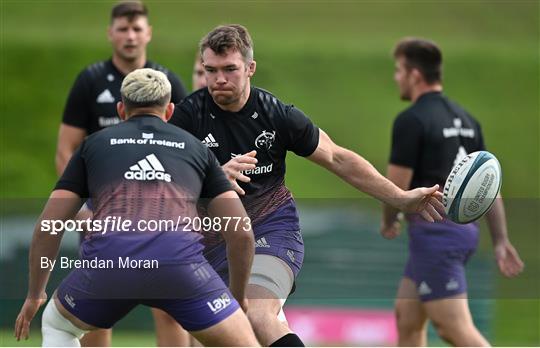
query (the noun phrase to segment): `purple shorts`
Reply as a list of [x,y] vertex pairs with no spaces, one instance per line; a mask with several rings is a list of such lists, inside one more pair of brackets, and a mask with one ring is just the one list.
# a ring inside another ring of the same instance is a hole
[[221,279],[207,262],[201,256],[201,261],[184,264],[165,264],[153,269],[123,269],[113,268],[109,269],[83,268],[74,269],[62,282],[57,290],[57,296],[64,307],[76,317],[86,323],[99,328],[110,328],[139,304],[161,309],[170,315],[184,328],[189,331],[203,330],[220,322],[235,312],[240,307]]
[[[285,262],[291,269],[296,278],[302,267],[304,256],[304,245],[299,226],[299,219],[294,201],[290,200],[285,204],[272,213],[262,221],[253,227],[255,242],[255,254],[262,254],[276,256]],[[226,254],[226,247],[225,243],[220,243],[204,251],[204,255],[223,280],[228,284],[228,266]]]
[[477,224],[458,225],[446,220],[438,223],[430,223],[409,219],[409,257],[405,267],[404,275],[416,282],[417,292],[421,301],[427,301],[446,298],[465,293],[467,289],[467,285],[465,273],[465,266],[471,255],[475,252],[478,242],[478,228]]
[[414,281],[416,285],[419,297],[422,302],[439,299],[448,298],[456,295],[465,293],[467,290],[467,284],[465,274],[465,265],[470,256],[474,253],[474,250],[467,249],[463,250],[443,250],[431,252],[425,252],[411,251],[405,268],[404,275]]

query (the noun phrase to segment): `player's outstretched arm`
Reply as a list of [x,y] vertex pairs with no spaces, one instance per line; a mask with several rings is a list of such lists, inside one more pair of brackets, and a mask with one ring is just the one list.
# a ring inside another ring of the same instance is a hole
[[29,258],[29,283],[27,297],[16,320],[15,327],[15,337],[19,340],[22,338],[28,338],[30,323],[37,312],[40,306],[44,304],[47,296],[45,292],[47,283],[53,266],[57,256],[63,232],[63,230],[53,233],[51,221],[64,221],[73,217],[80,208],[82,204],[80,197],[76,194],[70,191],[64,190],[55,190],[52,193],[35,227],[30,249]]
[[524,267],[524,264],[515,248],[510,242],[508,237],[507,228],[506,216],[502,198],[499,194],[493,205],[486,215],[486,217],[493,245],[498,268],[503,275],[507,277],[513,277],[521,273]]
[[83,141],[87,134],[85,130],[81,128],[76,127],[62,123],[59,128],[57,147],[55,159],[56,168],[58,176],[61,176],[65,169],[70,159],[75,151]]
[[438,191],[438,185],[428,188],[419,188],[405,192],[378,172],[369,162],[359,155],[349,150],[335,144],[325,132],[320,129],[319,141],[319,145],[312,155],[308,157],[310,160],[324,167],[335,174],[354,187],[380,200],[385,203],[405,212],[420,213],[427,221],[442,220],[440,213],[444,212],[444,207],[441,202],[442,194]]
[[232,293],[245,311],[247,310],[247,300],[245,294],[253,260],[255,243],[250,221],[248,216],[237,194],[233,191],[227,191],[215,197],[208,206],[210,215],[212,218],[216,217],[221,219],[222,233],[227,246],[227,255],[229,266],[229,287]]
[[[387,239],[392,239],[396,237],[400,234],[401,224],[398,218],[399,210],[387,204],[383,204],[383,210],[381,228],[380,232],[383,237]],[[387,178],[401,189],[404,190],[409,190],[414,171],[412,168],[390,164],[389,163],[387,170]]]

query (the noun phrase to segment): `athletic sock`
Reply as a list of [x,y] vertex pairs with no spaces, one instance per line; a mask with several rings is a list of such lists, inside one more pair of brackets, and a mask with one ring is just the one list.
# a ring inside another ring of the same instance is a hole
[[305,347],[304,343],[302,341],[297,335],[293,333],[289,333],[270,344],[270,347]]

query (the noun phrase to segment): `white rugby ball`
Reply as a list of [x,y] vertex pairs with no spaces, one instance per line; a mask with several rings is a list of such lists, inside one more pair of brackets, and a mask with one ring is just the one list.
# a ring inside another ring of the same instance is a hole
[[443,191],[443,204],[445,207],[445,211],[449,219],[460,224],[465,224],[477,220],[489,210],[498,194],[502,183],[502,174],[499,162],[494,155],[486,151],[478,151],[470,154],[463,158],[451,171],[446,181]]

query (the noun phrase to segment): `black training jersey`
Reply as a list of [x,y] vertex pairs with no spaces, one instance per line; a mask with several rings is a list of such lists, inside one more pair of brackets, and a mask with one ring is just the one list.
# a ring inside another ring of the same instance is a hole
[[435,184],[444,185],[445,181],[453,166],[469,153],[485,149],[482,133],[479,123],[463,109],[439,92],[431,92],[423,95],[410,107],[398,115],[393,125],[392,144],[390,163],[410,168],[414,170],[411,188],[423,186],[431,186]]
[[[117,114],[116,107],[117,102],[122,100],[120,92],[122,82],[125,76],[115,67],[111,60],[96,63],[84,69],[78,76],[71,90],[65,106],[62,123],[86,130],[87,134],[91,134],[106,127],[120,123],[120,119]],[[171,96],[171,101],[176,104],[187,95],[186,89],[179,78],[175,74],[158,64],[148,61],[144,68],[150,68],[161,71],[166,74],[171,84],[172,89]]]
[[180,216],[196,216],[196,202],[199,197],[212,198],[232,188],[213,153],[190,134],[151,115],[140,115],[132,117],[126,121],[96,133],[88,137],[74,154],[55,189],[65,189],[76,193],[82,197],[91,197],[93,206],[94,219],[103,219],[108,216],[120,216],[127,219],[168,219]]
[[206,88],[197,91],[188,96],[178,105],[170,122],[186,130],[194,135],[205,145],[213,151],[220,163],[224,164],[236,156],[256,150],[258,162],[255,169],[244,171],[245,175],[252,179],[249,183],[237,182],[245,190],[246,196],[242,198],[245,207],[252,220],[256,222],[280,206],[292,197],[285,185],[285,159],[288,150],[302,156],[310,156],[318,146],[319,130],[303,112],[291,105],[284,104],[267,91],[253,87],[246,105],[238,112],[227,112],[217,106]]

